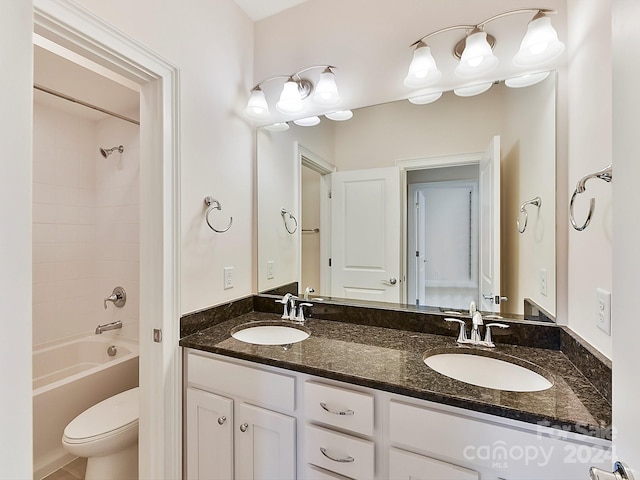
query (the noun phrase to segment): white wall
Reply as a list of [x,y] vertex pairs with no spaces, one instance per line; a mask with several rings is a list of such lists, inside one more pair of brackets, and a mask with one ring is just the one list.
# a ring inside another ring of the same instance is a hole
[[616,293],[613,304],[614,321],[613,332],[613,414],[615,459],[628,463],[636,479],[640,474],[640,462],[637,455],[640,450],[640,417],[637,410],[637,367],[640,361],[637,340],[640,336],[640,323],[637,319],[638,289],[638,273],[640,269],[640,255],[638,251],[638,238],[640,234],[640,218],[636,212],[638,197],[637,182],[640,177],[640,145],[638,141],[638,126],[637,117],[640,101],[637,91],[637,80],[640,73],[640,61],[635,53],[640,37],[640,31],[637,27],[640,20],[640,4],[635,0],[613,0],[613,152],[614,160],[613,227],[615,236],[613,254],[613,283]]
[[[568,74],[568,166],[569,192],[572,193],[578,180],[585,175],[601,169],[612,162],[612,78],[611,1],[568,0],[569,57]],[[596,199],[596,208],[590,225],[582,233],[569,228],[568,261],[568,324],[572,329],[604,354],[612,357],[611,338],[596,327],[597,309],[596,288],[612,291],[612,192],[616,182],[615,173],[612,185],[597,179],[589,180],[586,185],[586,192],[578,197],[575,203],[576,222],[582,223],[586,217],[591,196]]]
[[[187,313],[250,294],[253,290],[253,139],[251,126],[242,113],[252,84],[253,42],[253,24],[233,0],[193,0],[178,2],[79,0],[81,5],[156,52],[180,68],[181,142],[181,221],[182,235],[181,270],[182,312]],[[205,210],[204,197],[210,194],[222,204],[222,212],[217,212],[224,227],[229,216],[233,216],[233,226],[226,234],[217,234],[210,230],[204,219]],[[233,266],[233,289],[223,290],[223,267]]]
[[[81,333],[92,334],[96,325],[118,320],[123,321],[123,328],[115,333],[138,339],[139,219],[139,127],[117,119],[94,120],[44,103],[36,103],[34,107],[33,174],[34,181],[33,230],[33,343],[37,344]],[[124,308],[115,308],[111,303],[105,311],[103,301],[117,284],[123,286],[128,295]],[[124,154],[116,152],[105,160],[98,152],[99,146],[108,147],[125,145]]]
[[32,64],[32,29],[33,15],[31,2],[20,0],[3,1],[0,19],[0,65],[11,70],[5,78],[0,93],[0,142],[3,150],[0,159],[0,215],[3,223],[0,233],[0,289],[6,296],[1,312],[2,335],[0,335],[0,385],[4,392],[0,405],[0,479],[27,479],[31,477],[32,462],[31,431],[31,402],[32,398],[31,377],[31,219],[31,158]]

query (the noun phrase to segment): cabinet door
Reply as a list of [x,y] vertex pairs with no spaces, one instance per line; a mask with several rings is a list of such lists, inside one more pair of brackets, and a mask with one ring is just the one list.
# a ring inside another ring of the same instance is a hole
[[392,448],[389,450],[389,478],[396,480],[478,480],[478,473],[461,467],[420,455]]
[[236,478],[244,480],[295,480],[296,462],[296,445],[295,438],[296,424],[294,418],[244,403],[239,403],[236,409],[235,462]]
[[187,422],[186,455],[187,463],[186,476],[188,480],[227,480],[233,478],[233,400],[197,389],[187,388]]

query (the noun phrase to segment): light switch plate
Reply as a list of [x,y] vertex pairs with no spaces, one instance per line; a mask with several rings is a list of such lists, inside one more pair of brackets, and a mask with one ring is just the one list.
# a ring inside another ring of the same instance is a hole
[[601,288],[596,288],[597,303],[596,305],[597,309],[596,326],[608,335],[611,335],[611,293]]
[[225,267],[224,270],[224,289],[228,289],[233,288],[233,279],[232,277],[233,267]]
[[275,263],[272,259],[271,261],[267,261],[267,279],[273,279],[274,277]]

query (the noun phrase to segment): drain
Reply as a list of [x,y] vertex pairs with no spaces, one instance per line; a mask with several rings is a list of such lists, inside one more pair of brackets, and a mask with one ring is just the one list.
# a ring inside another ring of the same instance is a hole
[[112,357],[116,355],[117,353],[117,347],[113,345],[112,345],[107,348],[107,352],[108,356]]

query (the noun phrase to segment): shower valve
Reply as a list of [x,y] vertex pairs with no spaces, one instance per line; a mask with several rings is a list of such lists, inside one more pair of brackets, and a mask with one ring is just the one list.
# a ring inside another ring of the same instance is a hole
[[108,297],[104,299],[104,309],[107,309],[107,301],[112,302],[116,307],[121,308],[125,305],[126,301],[126,293],[123,287],[119,286],[114,288],[112,294]]

